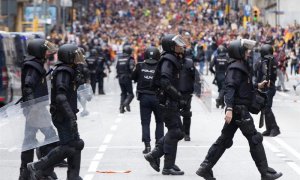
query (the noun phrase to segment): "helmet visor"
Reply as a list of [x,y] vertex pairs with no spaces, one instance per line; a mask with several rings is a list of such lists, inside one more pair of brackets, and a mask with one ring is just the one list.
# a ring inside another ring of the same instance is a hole
[[184,39],[181,35],[176,35],[173,39],[172,37],[172,41],[176,43],[177,46],[184,47],[186,46],[186,43]]
[[245,48],[249,50],[252,50],[256,45],[256,41],[248,39],[241,39],[241,45]]
[[45,47],[47,48],[46,55],[50,55],[55,54],[58,50],[58,49],[54,43],[50,43],[52,42],[46,40],[44,44]]
[[84,50],[80,48],[78,48],[75,52],[75,56],[74,63],[77,64],[86,64],[84,53]]

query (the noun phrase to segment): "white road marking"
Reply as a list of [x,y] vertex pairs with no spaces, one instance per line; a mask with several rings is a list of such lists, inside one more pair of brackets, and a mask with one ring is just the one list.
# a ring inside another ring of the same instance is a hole
[[96,172],[98,166],[100,162],[101,161],[92,161],[89,167],[88,172]]
[[281,153],[281,151],[276,147],[266,140],[265,141],[264,139],[263,144],[269,148],[273,153]]
[[[300,175],[300,168],[296,163],[291,160],[283,153],[276,147],[269,142],[265,140],[264,141],[264,145],[268,148],[280,158],[285,162],[286,162],[288,166],[292,168],[296,173]],[[298,152],[296,151],[287,144],[282,140],[278,138],[274,138],[274,140],[284,148],[297,157],[298,156]]]
[[107,144],[110,143],[111,140],[113,136],[113,134],[107,134],[104,139],[103,144]]
[[88,174],[84,176],[83,180],[92,180],[94,176],[94,174]]
[[[98,167],[108,147],[107,143],[108,145],[111,142],[113,135],[112,133],[105,135],[102,145],[101,144],[99,148],[98,147],[98,151],[95,155],[90,165],[88,170],[89,174],[87,174],[84,176],[84,180],[92,180],[94,177]],[[120,122],[121,122],[122,119],[119,117],[115,120],[115,124],[110,128],[112,132],[116,130],[118,126],[116,124]],[[85,147],[91,149],[96,147]]]
[[111,131],[116,131],[118,126],[117,125],[113,125],[111,128]]
[[102,153],[97,153],[93,159],[93,161],[100,161],[103,157],[104,154]]
[[277,137],[276,137],[273,139],[285,149],[296,157],[300,160],[300,153],[296,151],[296,150],[286,143],[281,139]]
[[120,123],[122,119],[121,118],[117,118],[115,121],[115,123]]
[[287,162],[287,163],[296,173],[300,175],[300,167],[294,162]]
[[108,146],[106,145],[101,145],[98,150],[98,152],[100,152],[104,153],[107,149]]

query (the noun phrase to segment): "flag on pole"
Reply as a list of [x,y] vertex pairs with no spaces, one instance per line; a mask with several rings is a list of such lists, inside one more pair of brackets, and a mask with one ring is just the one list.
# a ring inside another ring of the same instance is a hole
[[189,6],[190,5],[195,1],[193,0],[186,0],[186,2]]

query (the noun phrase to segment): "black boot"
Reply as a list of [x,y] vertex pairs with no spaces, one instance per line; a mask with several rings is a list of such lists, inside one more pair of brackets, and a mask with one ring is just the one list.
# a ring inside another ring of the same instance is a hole
[[190,136],[186,134],[184,138],[185,141],[191,141],[191,140]]
[[149,142],[145,142],[144,145],[145,143],[145,149],[143,150],[143,154],[147,154],[151,152],[151,147]]
[[76,153],[72,156],[68,158],[68,167],[67,176],[67,180],[82,180],[82,179],[79,175],[80,171],[81,157],[81,151],[76,151]]
[[125,110],[123,105],[121,105],[119,109],[121,114],[125,113]]
[[184,172],[180,170],[180,168],[179,167],[175,165],[176,156],[176,152],[173,154],[165,154],[165,160],[164,167],[162,173],[164,175],[184,175]]
[[163,175],[184,175],[184,172],[183,171],[179,171],[176,169],[174,169],[173,167],[169,169],[164,168],[162,172]]
[[128,105],[124,106],[126,107],[126,111],[130,112],[131,110],[130,105]]
[[282,174],[280,171],[279,173],[277,172],[272,168],[268,167],[268,169],[266,173],[261,176],[261,180],[274,180],[279,178],[283,175]]
[[268,136],[272,137],[275,137],[281,133],[279,129],[280,128],[274,128],[270,131],[270,135]]
[[158,158],[154,158],[151,153],[151,152],[145,155],[144,156],[145,159],[149,162],[151,167],[156,171],[159,172],[160,170],[160,159]]
[[27,167],[21,167],[20,170],[20,174],[18,180],[29,180],[29,170],[28,172]]
[[202,163],[200,166],[200,167],[196,172],[197,175],[204,178],[206,180],[216,180],[216,178],[214,178],[212,169],[209,167],[207,163]]
[[267,130],[263,132],[262,135],[265,136],[270,136],[270,130]]

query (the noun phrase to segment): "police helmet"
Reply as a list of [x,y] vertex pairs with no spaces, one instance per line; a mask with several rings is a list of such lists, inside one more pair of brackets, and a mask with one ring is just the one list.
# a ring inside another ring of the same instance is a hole
[[260,49],[261,57],[263,57],[267,55],[273,55],[273,47],[269,44],[265,44],[263,45],[262,45]]
[[[181,47],[179,48],[183,48],[187,45],[186,44],[183,39],[180,35],[170,34],[165,35],[162,39],[162,47],[165,52],[173,53],[176,52],[176,46]],[[180,53],[182,53],[181,51]]]
[[217,50],[217,53],[220,55],[225,55],[227,53],[227,49],[222,45],[220,45]]
[[84,52],[82,48],[77,48],[79,47],[74,44],[65,44],[61,46],[58,51],[58,57],[59,61],[60,61],[67,64],[85,64],[85,61]]
[[251,40],[247,39],[241,39],[239,40],[234,40],[229,43],[228,50],[229,57],[234,59],[243,60],[245,58],[245,54],[247,49],[253,49],[256,44],[256,41]]
[[90,53],[92,57],[93,56],[97,56],[98,53],[96,49],[91,49]]
[[160,59],[160,53],[158,49],[155,47],[152,46],[148,47],[145,51],[145,59],[149,59],[158,60]]
[[30,41],[29,42],[27,47],[27,51],[30,56],[33,56],[40,59],[45,59],[46,54],[53,54],[57,52],[57,47],[56,49],[55,45],[48,41],[44,39],[34,39]]
[[123,48],[123,54],[125,54],[129,56],[132,54],[132,49],[130,45],[125,45]]

